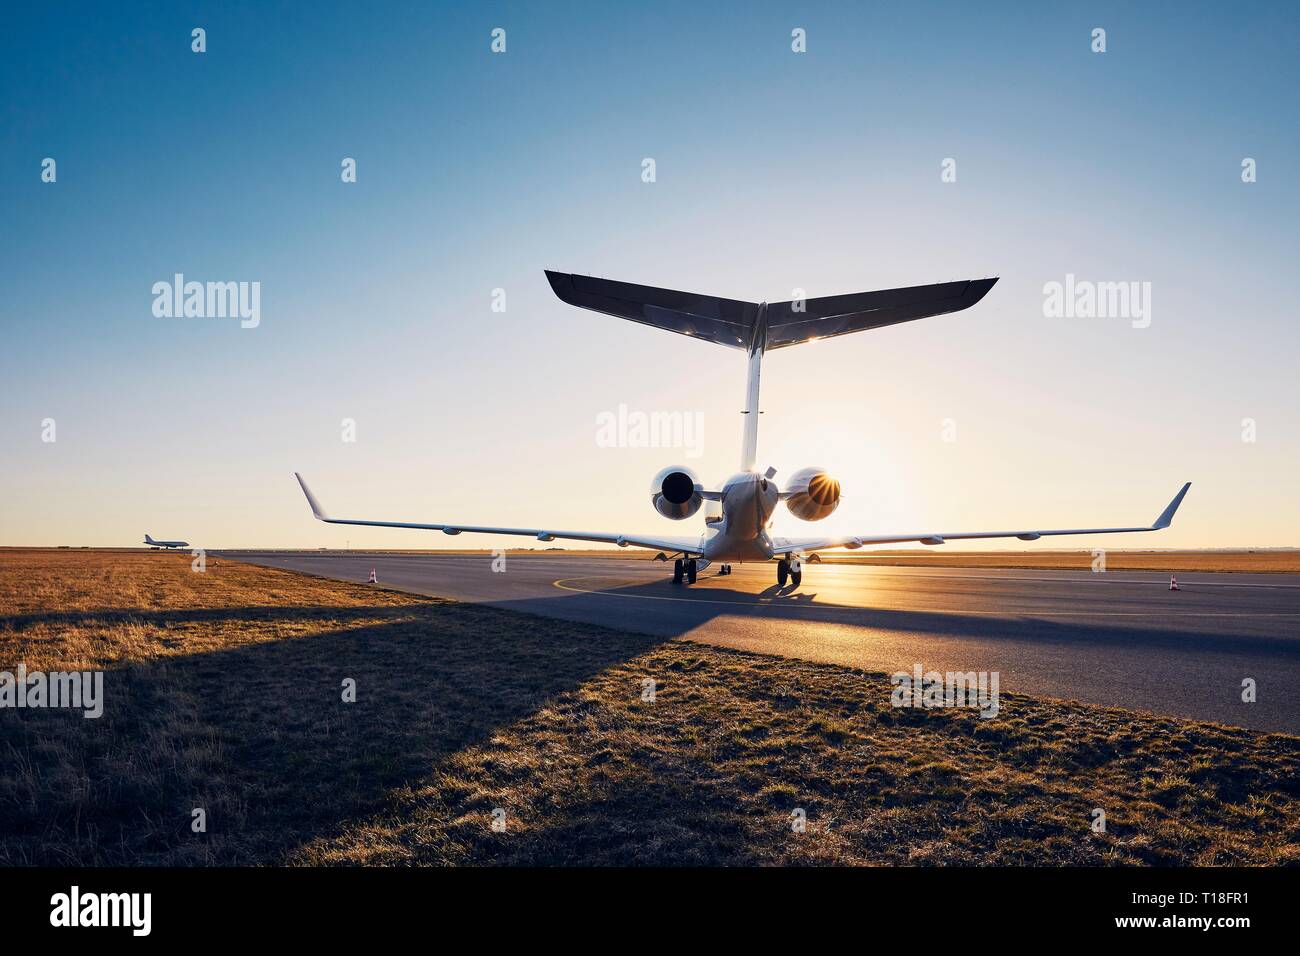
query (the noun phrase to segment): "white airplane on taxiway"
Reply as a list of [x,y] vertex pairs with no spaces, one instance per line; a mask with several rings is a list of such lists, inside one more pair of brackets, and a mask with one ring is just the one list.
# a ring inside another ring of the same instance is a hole
[[935,546],[954,540],[1013,538],[1030,541],[1049,536],[1144,532],[1168,528],[1191,483],[1186,483],[1150,526],[973,532],[937,532],[785,538],[769,535],[771,519],[781,501],[794,516],[814,522],[833,514],[840,501],[840,483],[820,468],[808,467],[794,473],[784,491],[777,486],[775,469],[756,470],[760,370],[764,353],[775,349],[967,309],[980,301],[998,279],[971,280],[775,303],[754,303],[548,271],[547,276],[558,298],[570,304],[745,351],[749,357],[741,468],[718,489],[707,488],[688,467],[670,466],[657,473],[650,486],[651,504],[660,515],[677,520],[692,518],[706,501],[719,503],[721,514],[707,517],[701,534],[678,537],[625,533],[367,520],[328,517],[300,475],[295,473],[316,518],[328,523],[441,531],[452,536],[463,532],[528,536],[543,542],[565,539],[658,550],[664,560],[675,553],[673,583],[695,583],[698,573],[714,563],[727,575],[733,563],[776,561],[777,584],[800,586],[804,561],[825,550],[914,542]]

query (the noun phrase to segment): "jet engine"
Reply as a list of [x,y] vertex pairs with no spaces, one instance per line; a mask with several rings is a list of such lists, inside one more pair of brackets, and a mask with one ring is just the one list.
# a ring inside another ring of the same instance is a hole
[[812,521],[824,519],[835,511],[839,503],[841,494],[839,481],[830,477],[822,468],[809,467],[800,470],[793,475],[785,493],[787,509],[801,520]]
[[676,520],[686,519],[695,514],[701,506],[703,499],[697,488],[699,481],[695,474],[689,469],[681,466],[671,466],[659,472],[652,481],[650,492],[653,505],[657,512],[665,517]]

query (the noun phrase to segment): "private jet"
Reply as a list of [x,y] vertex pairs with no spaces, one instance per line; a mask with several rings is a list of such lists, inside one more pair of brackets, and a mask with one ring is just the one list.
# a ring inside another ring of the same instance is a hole
[[164,549],[181,548],[189,548],[188,542],[176,540],[166,541],[159,541],[152,539],[150,535],[146,533],[143,543],[154,548]]
[[757,469],[760,373],[764,354],[772,350],[969,309],[980,301],[998,280],[989,278],[773,303],[742,301],[557,272],[545,272],[555,294],[565,303],[745,352],[748,363],[740,469],[719,488],[709,488],[686,466],[668,466],[654,476],[649,490],[650,504],[659,515],[676,520],[690,519],[709,501],[702,533],[688,537],[562,530],[547,527],[515,528],[445,523],[424,523],[333,518],[326,513],[299,473],[295,474],[316,519],[327,523],[439,531],[452,536],[465,532],[535,537],[538,541],[573,540],[656,550],[658,560],[673,560],[673,584],[695,584],[699,573],[716,563],[719,574],[730,574],[733,563],[775,562],[778,587],[801,586],[804,562],[817,562],[820,551],[912,542],[933,546],[956,540],[1011,538],[1032,541],[1051,536],[1112,534],[1153,531],[1168,528],[1191,483],[1186,483],[1152,524],[1143,526],[967,532],[935,532],[797,537],[774,537],[768,532],[779,503],[800,520],[819,521],[835,512],[840,502],[840,483],[821,467],[805,467],[793,473],[783,490],[777,483],[775,468]]

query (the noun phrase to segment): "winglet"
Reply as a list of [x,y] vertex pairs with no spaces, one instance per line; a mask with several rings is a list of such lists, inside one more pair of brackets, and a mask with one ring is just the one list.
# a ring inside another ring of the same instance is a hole
[[1168,528],[1171,525],[1173,517],[1190,487],[1191,482],[1187,482],[1169,504],[1152,525],[1153,530]]
[[295,475],[308,501],[314,516],[317,520],[326,521],[330,520],[300,474],[295,471]]

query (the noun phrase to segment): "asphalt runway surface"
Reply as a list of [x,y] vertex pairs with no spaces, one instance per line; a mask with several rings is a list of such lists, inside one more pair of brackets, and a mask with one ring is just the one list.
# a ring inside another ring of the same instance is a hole
[[[302,552],[225,552],[227,558],[363,583],[375,567],[380,585],[671,638],[679,637],[733,648],[889,672],[913,670],[999,671],[1000,690],[1084,701],[1300,735],[1300,574],[1180,573],[1178,591],[1168,590],[1169,576],[1156,573],[880,567],[806,564],[801,588],[777,590],[774,565],[736,565],[733,575],[720,576],[710,567],[694,586],[673,586],[669,564],[618,557],[509,554],[504,572],[494,572],[492,555],[435,555]],[[1242,702],[1243,679],[1256,681],[1256,702]]]

